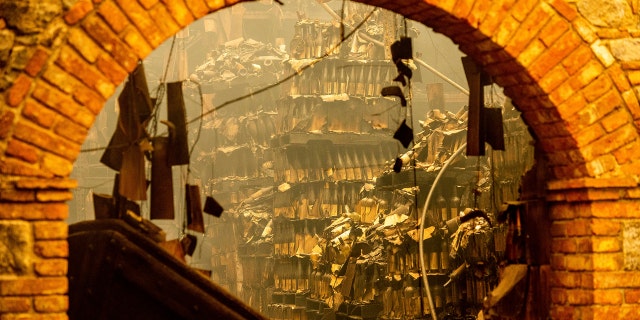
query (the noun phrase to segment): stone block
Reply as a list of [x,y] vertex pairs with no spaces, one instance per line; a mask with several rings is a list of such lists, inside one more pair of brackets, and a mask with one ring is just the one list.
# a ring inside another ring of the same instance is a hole
[[637,240],[640,239],[640,222],[636,221],[630,221],[623,224],[622,234],[623,242],[624,264],[624,269],[636,271],[640,270],[640,241]]
[[0,221],[0,275],[5,276],[19,276],[27,274],[31,272],[31,265],[34,257],[32,250],[33,246],[32,229],[31,225],[27,222],[21,221]]

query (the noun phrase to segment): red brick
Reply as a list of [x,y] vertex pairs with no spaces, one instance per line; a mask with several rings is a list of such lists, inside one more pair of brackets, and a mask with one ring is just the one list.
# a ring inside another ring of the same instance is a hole
[[156,23],[161,33],[166,37],[176,34],[181,28],[174,19],[168,11],[166,7],[160,5],[152,8],[149,13],[153,19]]
[[36,164],[39,158],[38,149],[17,139],[11,139],[8,143],[6,151],[6,154],[20,159],[32,164]]
[[574,8],[565,1],[561,0],[552,0],[548,3],[565,18],[570,21],[571,21],[576,18],[578,13],[577,12]]
[[581,287],[581,273],[577,272],[556,271],[552,273],[551,285],[552,287],[571,288],[576,288]]
[[640,319],[640,307],[639,309],[637,305],[623,305],[620,307],[620,311],[619,315],[620,319]]
[[[73,170],[73,161],[79,152],[76,153],[73,159],[69,159],[58,156],[52,153],[44,152],[42,157],[41,164],[41,169],[45,172],[58,177],[68,177]],[[51,195],[46,195],[38,194],[39,199],[48,199],[55,201],[56,198],[58,201],[69,200],[70,195],[68,193],[60,194],[56,193],[52,199]]]
[[34,236],[36,240],[66,239],[68,235],[68,226],[66,222],[62,221],[38,221],[33,223],[34,231]]
[[22,178],[22,179],[15,181],[14,184],[17,189],[41,190],[44,189],[67,190],[77,188],[78,184],[77,180],[65,178],[61,179],[52,179]]
[[550,315],[551,319],[567,319],[565,320],[574,319],[578,319],[576,318],[575,318],[577,314],[576,309],[575,307],[567,306],[552,306],[551,310],[550,311]]
[[567,290],[565,289],[552,288],[551,291],[551,302],[555,304],[558,304],[563,305],[567,303]]
[[541,88],[547,93],[551,92],[560,85],[567,80],[569,76],[565,70],[562,66],[558,65],[549,71],[538,83]]
[[16,79],[11,87],[8,92],[7,97],[7,102],[10,106],[15,107],[19,105],[22,102],[29,91],[31,86],[33,82],[32,78],[24,74],[20,74]]
[[621,313],[621,309],[620,306],[595,306],[593,309],[594,313],[593,314],[594,319],[629,319],[627,318],[622,318],[620,317]]
[[628,304],[639,304],[640,302],[640,289],[625,289],[624,292],[624,302]]
[[68,287],[68,281],[66,277],[47,277],[45,278],[32,278],[8,279],[0,280],[0,295],[5,296],[39,295],[54,294],[63,294],[67,293]]
[[576,90],[574,90],[569,82],[565,82],[554,90],[549,96],[550,101],[557,105],[563,105],[566,100],[578,94],[577,93]]
[[42,47],[38,47],[30,59],[25,68],[26,73],[31,76],[34,77],[38,75],[45,65],[50,55],[49,51]]
[[631,114],[633,119],[636,120],[640,118],[640,104],[633,90],[628,90],[622,93],[622,97],[627,107]]
[[61,92],[57,89],[47,84],[42,82],[35,89],[32,95],[37,100],[70,119],[72,119],[83,126],[88,128],[92,125],[95,118],[94,114],[84,108],[74,101],[67,95]]
[[115,86],[101,73],[88,64],[88,62],[82,58],[69,46],[64,46],[61,50],[56,63],[65,70],[74,75],[79,79],[90,87],[97,90],[103,97],[108,98],[112,95],[115,90]]
[[[500,0],[498,1],[492,1],[488,2],[482,1],[477,1],[475,6],[483,8],[485,10],[478,10],[474,8],[467,19],[471,25],[477,25],[479,30],[486,35],[493,35],[500,24],[506,17],[516,0]],[[486,6],[490,4],[490,8]]]
[[623,255],[620,253],[601,253],[597,254],[594,254],[593,262],[594,270],[605,271],[616,271],[622,269],[623,261]]
[[[187,7],[188,7],[196,19],[203,17],[209,13],[210,11],[207,5],[204,0],[186,0]],[[461,7],[464,6],[461,2],[456,4],[460,4]]]
[[96,91],[79,82],[77,82],[74,90],[72,94],[75,100],[87,108],[91,112],[86,114],[89,118],[83,120],[91,120],[89,121],[77,122],[86,128],[89,129],[94,120],[94,116],[97,116],[102,109],[107,99],[104,98]]
[[530,70],[531,74],[534,79],[540,79],[552,68],[559,63],[573,51],[578,48],[582,41],[576,34],[570,31],[566,33],[557,41],[530,66]]
[[552,241],[552,252],[559,253],[573,253],[577,252],[577,246],[574,238],[554,238]]
[[619,64],[614,64],[608,68],[607,73],[614,83],[619,92],[623,92],[627,91],[631,89],[631,85],[630,85],[624,72],[621,68]]
[[22,111],[23,116],[31,120],[40,126],[44,128],[50,128],[53,124],[58,114],[52,110],[39,103],[32,99],[27,99]]
[[[583,95],[588,102],[592,102],[596,100],[606,93],[611,91],[612,87],[612,83],[609,77],[605,75],[601,75],[603,76],[598,77],[584,88],[582,91]],[[602,72],[601,68],[598,72]]]
[[217,0],[206,0],[207,4],[210,9],[213,9],[210,11],[214,11],[218,9],[224,8],[225,6],[229,1]]
[[[449,12],[454,16],[460,18],[464,18],[471,13],[472,9],[474,5],[480,5],[476,2],[472,1],[457,1],[453,7]],[[192,9],[193,14],[198,17],[203,16],[200,14],[198,14]],[[189,4],[194,0],[187,0],[187,4],[190,8],[193,7]],[[489,5],[485,3],[485,7],[489,8]]]
[[181,27],[185,27],[189,25],[195,19],[187,7],[183,0],[161,0],[166,5],[168,10],[172,15]]
[[18,159],[11,157],[7,157],[0,162],[0,173],[5,173],[3,174],[9,175],[29,177],[53,177],[53,175],[42,171],[37,168],[36,167]]
[[40,202],[54,202],[69,201],[73,199],[73,195],[71,191],[55,190],[37,190],[36,193],[36,200]]
[[97,67],[107,78],[111,80],[112,83],[117,84],[121,83],[126,79],[128,75],[127,71],[122,68],[110,55],[104,54],[98,58],[97,63]]
[[34,263],[34,268],[37,275],[44,276],[65,276],[68,271],[68,263],[67,259],[43,259]]
[[594,273],[594,288],[600,289],[619,288],[640,288],[640,273],[636,271],[612,271],[610,272],[598,272]]
[[31,297],[0,297],[0,314],[13,313],[20,313],[27,312],[31,310]]
[[622,304],[622,290],[616,289],[612,290],[593,290],[593,302],[596,304]]
[[110,28],[105,22],[96,16],[91,16],[83,21],[83,26],[87,33],[108,52],[112,53],[115,60],[119,62],[123,67],[126,70],[130,72],[134,70],[138,62],[138,58],[130,48],[120,40],[120,39]]
[[63,312],[67,310],[69,305],[68,297],[63,295],[53,295],[49,296],[38,296],[34,298],[34,309],[38,312],[44,313],[57,312]]
[[563,35],[570,27],[570,23],[563,19],[557,16],[552,16],[548,23],[542,28],[539,34],[540,41],[542,41],[548,48]]
[[153,51],[153,47],[147,42],[137,29],[133,27],[130,27],[125,30],[124,35],[124,40],[132,49],[140,59],[143,59],[147,56]]
[[567,303],[571,305],[587,305],[592,304],[594,299],[593,294],[590,290],[583,290],[577,289],[575,290],[566,290],[567,298]]
[[576,237],[574,239],[577,245],[577,252],[580,253],[590,253],[593,251],[592,248],[592,239],[588,237]]
[[616,159],[617,163],[622,165],[627,163],[632,160],[640,159],[640,148],[637,148],[634,144],[629,144],[613,151],[612,153]]
[[146,40],[154,47],[158,47],[163,42],[164,38],[162,34],[159,31],[155,23],[149,15],[145,8],[143,8],[137,1],[120,0],[116,0],[122,10],[129,18],[141,33]]
[[537,35],[538,31],[542,29],[550,18],[550,14],[548,11],[548,7],[541,5],[542,6],[535,7],[518,28],[504,49],[513,56],[518,56]]
[[604,128],[607,133],[609,133],[617,129],[624,124],[631,123],[631,118],[628,112],[621,107],[617,108],[607,115],[601,120],[602,127]]
[[77,143],[82,144],[85,139],[88,132],[87,128],[76,123],[64,117],[60,117],[54,126],[53,131],[57,134],[72,141]]
[[32,202],[36,200],[35,196],[35,192],[31,191],[21,190],[3,190],[0,194],[0,200],[10,201],[17,202]]
[[595,60],[595,56],[589,46],[585,45],[580,45],[577,49],[570,54],[566,59],[562,60],[562,64],[565,68],[569,75],[573,75],[581,69],[588,63]]
[[45,240],[43,241],[36,241],[34,245],[34,252],[41,257],[46,258],[63,258],[68,257],[69,250],[67,240]]
[[588,125],[585,127],[571,127],[567,129],[574,132],[575,139],[578,146],[583,146],[588,144],[600,138],[605,135],[605,131],[600,124],[596,123],[591,125],[579,123],[575,125]]
[[127,17],[115,3],[114,1],[107,1],[102,3],[98,9],[99,14],[109,25],[116,33],[122,32],[130,23]]
[[582,148],[585,159],[590,160],[602,155],[607,154],[616,149],[627,144],[637,138],[637,133],[633,131],[634,125],[625,125],[618,129]]
[[149,9],[159,2],[159,0],[139,0],[139,1],[145,9]]
[[[614,171],[618,169],[618,163],[613,155],[606,154],[598,157],[586,163],[586,167],[588,172],[590,176],[600,176],[606,173]],[[599,195],[605,196],[599,199],[610,199],[610,195],[616,198],[621,198],[621,192],[614,192],[608,191],[606,192],[599,192]],[[598,200],[595,198],[589,198],[593,200]],[[591,193],[590,197],[594,195]]]
[[593,270],[593,260],[592,255],[586,254],[577,254],[573,255],[566,255],[565,260],[567,270],[572,271],[589,271]]
[[78,143],[74,143],[55,135],[50,132],[33,125],[29,124],[25,121],[19,121],[14,128],[14,137],[54,153],[66,158],[70,160],[74,160],[80,150],[81,145]]
[[93,3],[89,0],[78,0],[67,12],[64,16],[66,22],[71,25],[75,24],[86,16],[90,12],[93,10]]
[[[62,91],[68,95],[72,95],[77,84],[81,82],[70,73],[65,70],[54,64],[50,64],[47,68],[42,75],[42,78],[46,80],[46,83],[54,86]],[[37,87],[42,84],[38,83],[35,90],[39,89]]]
[[620,240],[616,237],[594,237],[592,240],[593,252],[621,252],[621,245]]
[[552,253],[550,262],[551,262],[552,271],[553,270],[561,270],[563,271],[567,269],[566,266],[565,255],[563,254],[558,254]]
[[78,51],[82,57],[91,63],[95,62],[98,56],[104,52],[102,48],[96,43],[94,41],[91,37],[87,35],[83,29],[79,28],[72,28],[69,33],[67,40],[71,45],[74,49]]
[[15,114],[11,111],[7,110],[3,112],[2,113],[0,109],[0,139],[5,139],[8,137],[9,133],[13,126],[13,122],[15,118]]

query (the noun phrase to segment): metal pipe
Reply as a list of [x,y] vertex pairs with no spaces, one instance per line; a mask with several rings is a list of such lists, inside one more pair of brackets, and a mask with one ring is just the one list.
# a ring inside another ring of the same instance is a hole
[[452,80],[425,62],[417,58],[412,59],[433,73],[459,90],[468,96],[469,95],[469,91]]
[[426,289],[432,316],[432,320],[437,320],[435,309],[427,277],[427,272],[424,260],[424,247],[423,243],[424,239],[424,225],[428,207],[436,186],[444,172],[453,161],[466,147],[466,141],[452,155],[443,165],[433,182],[430,189],[424,205],[420,223],[419,234],[419,250],[420,266],[423,282]]

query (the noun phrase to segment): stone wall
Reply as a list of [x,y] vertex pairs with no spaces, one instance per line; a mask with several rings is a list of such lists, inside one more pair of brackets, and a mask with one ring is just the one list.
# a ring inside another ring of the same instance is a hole
[[[557,319],[640,318],[640,274],[635,249],[637,245],[640,168],[640,140],[638,136],[640,72],[639,0],[372,0],[363,2],[393,10],[433,28],[451,38],[467,54],[479,62],[512,99],[541,144],[550,165],[549,197],[552,220],[552,317]],[[67,180],[86,134],[108,98],[140,60],[165,40],[196,19],[237,2],[217,0],[1,0],[0,5],[0,181],[0,314],[2,319],[65,319],[67,282],[66,203],[76,182]]]

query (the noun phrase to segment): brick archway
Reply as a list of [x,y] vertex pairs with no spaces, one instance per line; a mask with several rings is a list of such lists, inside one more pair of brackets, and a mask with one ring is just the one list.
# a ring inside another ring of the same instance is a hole
[[[462,51],[480,63],[513,100],[537,138],[549,161],[552,179],[547,186],[552,204],[552,317],[557,318],[597,318],[606,314],[624,317],[638,311],[640,282],[626,282],[626,276],[640,280],[640,271],[626,271],[622,237],[625,224],[633,222],[634,212],[640,205],[637,183],[640,171],[637,120],[640,116],[640,107],[634,88],[633,62],[619,62],[603,43],[612,38],[630,36],[626,30],[602,30],[592,25],[577,10],[574,3],[558,0],[529,1],[519,0],[397,1],[360,1],[388,9],[428,26],[452,39]],[[31,48],[23,68],[16,72],[0,103],[0,217],[3,226],[24,233],[28,244],[21,261],[34,267],[13,268],[0,284],[0,310],[28,314],[46,313],[63,318],[67,307],[66,288],[67,252],[65,218],[68,210],[65,204],[75,183],[68,178],[89,128],[105,102],[136,64],[168,38],[195,20],[239,1],[185,0],[105,0],[101,1],[79,0],[48,24],[60,34]]]

